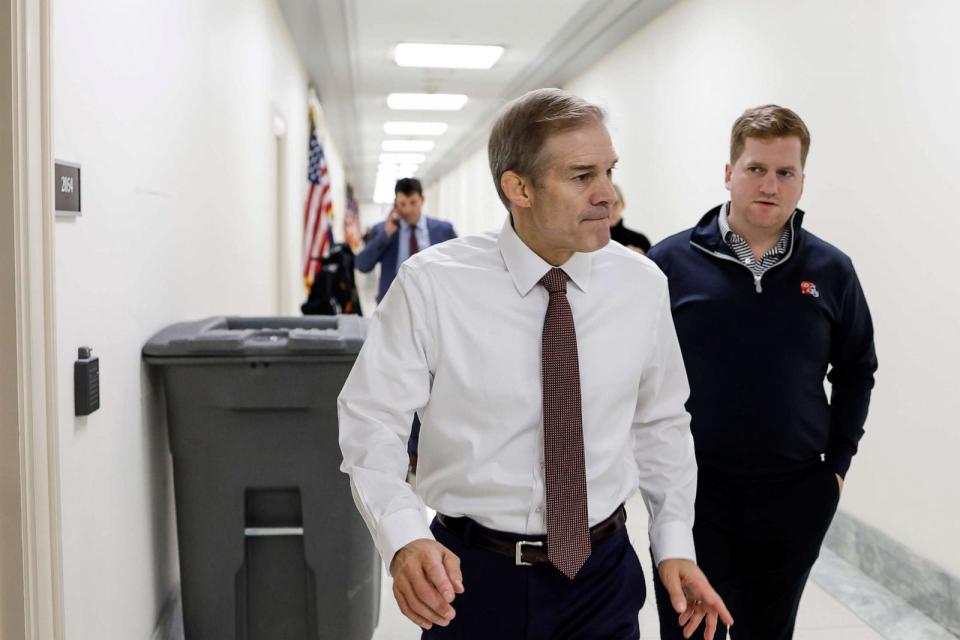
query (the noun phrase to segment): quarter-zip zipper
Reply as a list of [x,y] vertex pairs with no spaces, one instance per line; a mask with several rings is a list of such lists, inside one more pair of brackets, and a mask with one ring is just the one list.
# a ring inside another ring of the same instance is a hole
[[759,275],[755,275],[749,266],[737,259],[725,253],[709,250],[690,239],[690,244],[694,247],[713,257],[726,260],[731,261],[741,266],[749,271],[754,281],[756,293],[758,294],[762,293],[762,277],[769,271],[783,264],[791,257],[796,239],[795,234],[794,222],[795,214],[790,219],[791,238],[790,236],[790,245],[787,253],[782,260],[771,266]]

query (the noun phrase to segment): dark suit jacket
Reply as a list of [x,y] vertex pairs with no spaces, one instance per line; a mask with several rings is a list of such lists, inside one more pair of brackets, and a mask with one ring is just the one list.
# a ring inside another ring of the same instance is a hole
[[[369,273],[379,262],[381,266],[377,302],[381,300],[396,276],[399,266],[398,262],[400,230],[388,238],[383,229],[384,223],[380,222],[372,228],[370,238],[363,250],[356,256],[355,265],[362,273]],[[457,237],[453,227],[449,222],[427,217],[427,228],[431,246]]]

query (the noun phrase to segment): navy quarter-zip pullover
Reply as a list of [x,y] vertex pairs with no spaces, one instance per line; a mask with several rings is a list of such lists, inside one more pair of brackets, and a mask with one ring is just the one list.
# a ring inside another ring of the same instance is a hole
[[[648,255],[668,277],[672,311],[691,389],[688,404],[698,464],[730,475],[759,477],[785,474],[816,463],[822,456],[838,475],[845,476],[862,435],[877,366],[871,316],[852,262],[842,251],[801,228],[804,213],[798,208],[790,220],[793,230],[789,252],[759,277],[730,253],[720,234],[718,222],[721,205],[705,214],[696,227],[667,238],[652,248]],[[824,387],[825,375],[833,387],[829,402]]]

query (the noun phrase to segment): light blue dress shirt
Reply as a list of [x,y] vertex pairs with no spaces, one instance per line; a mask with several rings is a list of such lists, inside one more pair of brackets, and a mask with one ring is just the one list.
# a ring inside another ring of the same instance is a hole
[[419,219],[415,226],[410,225],[404,221],[400,222],[399,236],[398,259],[397,264],[400,265],[409,258],[410,234],[412,229],[415,229],[418,246],[418,250],[421,251],[430,246],[430,242],[427,224],[427,218],[422,213]]

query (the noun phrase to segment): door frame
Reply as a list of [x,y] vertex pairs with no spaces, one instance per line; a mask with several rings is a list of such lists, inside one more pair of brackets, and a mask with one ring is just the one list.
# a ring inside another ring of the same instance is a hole
[[0,325],[11,328],[0,336],[0,347],[8,357],[8,374],[16,384],[4,385],[4,401],[9,400],[15,424],[2,425],[6,435],[18,441],[18,473],[3,475],[3,494],[20,497],[17,515],[20,526],[20,543],[0,546],[3,566],[21,566],[23,571],[0,591],[0,620],[27,640],[64,640],[63,570],[57,396],[53,181],[50,0],[5,0],[0,28],[10,34],[9,65],[0,71],[1,93],[8,97],[0,107],[0,114],[10,126],[8,135],[0,134],[0,159],[2,210],[5,219],[0,227],[1,248],[12,258],[13,271],[0,276],[8,279],[0,305]]

